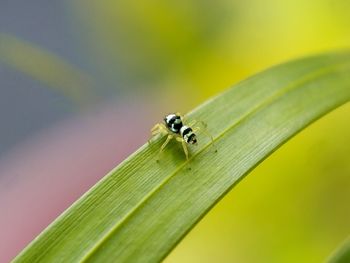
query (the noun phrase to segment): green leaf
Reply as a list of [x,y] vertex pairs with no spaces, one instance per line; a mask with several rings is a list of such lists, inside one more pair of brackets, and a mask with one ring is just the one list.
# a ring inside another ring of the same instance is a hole
[[346,52],[321,55],[284,64],[261,73],[239,84],[220,95],[208,101],[196,109],[187,116],[188,120],[195,119],[203,120],[214,137],[217,152],[204,135],[199,135],[199,147],[191,147],[191,158],[187,163],[180,144],[176,142],[171,143],[157,162],[159,148],[165,138],[154,139],[150,147],[146,144],[111,172],[94,187],[77,201],[39,236],[16,258],[15,262],[84,262],[88,261],[109,262],[157,262],[164,258],[199,220],[235,185],[256,166],[290,138],[311,123],[335,108],[350,100],[350,54]]
[[330,263],[349,263],[350,261],[350,238],[348,238],[331,256],[328,260],[327,262]]

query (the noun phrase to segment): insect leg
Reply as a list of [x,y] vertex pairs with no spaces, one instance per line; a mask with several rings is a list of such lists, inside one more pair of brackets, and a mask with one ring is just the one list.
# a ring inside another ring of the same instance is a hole
[[191,127],[191,126],[195,126],[197,123],[201,124],[203,128],[207,128],[207,124],[205,122],[198,120],[193,120],[187,125]]
[[148,140],[148,144],[152,143],[151,142],[151,139],[156,135],[161,133],[166,134],[169,132],[167,130],[163,123],[159,123],[155,125],[151,130],[151,136]]
[[159,133],[159,132],[161,128],[162,124],[158,123],[156,125],[155,124],[151,130],[152,135]]
[[160,149],[160,153],[161,153],[169,142],[173,137],[173,135],[169,134],[167,137],[166,141],[164,142]]
[[152,144],[151,143],[151,140],[154,136],[160,132],[160,124],[158,123],[154,125],[151,130],[151,136],[148,140],[148,145]]
[[184,152],[186,156],[186,159],[189,160],[189,156],[187,147],[186,143],[182,138],[179,137],[175,139],[183,144],[182,145]]
[[202,127],[204,128],[201,128],[197,126],[197,128],[196,126],[193,130],[195,134],[198,131],[203,131],[204,134],[209,137],[211,141],[211,145],[214,146],[215,150],[216,153],[217,151],[217,149],[214,142],[213,136],[208,132],[206,128]]

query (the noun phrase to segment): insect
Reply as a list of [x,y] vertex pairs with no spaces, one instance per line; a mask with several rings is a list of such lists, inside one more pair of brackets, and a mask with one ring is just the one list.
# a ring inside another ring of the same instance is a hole
[[177,113],[172,113],[164,116],[164,123],[159,123],[154,126],[151,130],[153,136],[160,134],[166,134],[167,136],[166,140],[162,145],[160,149],[160,153],[162,152],[171,139],[175,138],[179,142],[181,142],[187,161],[189,158],[189,153],[187,147],[188,144],[197,145],[197,137],[196,133],[202,128],[198,127],[192,127],[198,123],[201,123],[203,126],[202,130],[211,138],[212,145],[213,143],[213,139],[211,135],[205,129],[206,125],[201,121],[197,121],[195,120],[187,125],[184,124],[184,118],[181,114]]

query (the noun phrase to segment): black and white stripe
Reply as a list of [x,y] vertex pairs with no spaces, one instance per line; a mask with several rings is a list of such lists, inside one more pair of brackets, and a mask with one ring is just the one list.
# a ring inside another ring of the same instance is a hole
[[191,144],[196,144],[197,142],[196,136],[192,129],[188,126],[184,125],[180,116],[176,114],[168,114],[164,119],[166,126],[171,132],[181,135],[185,142]]
[[196,136],[193,131],[189,126],[185,126],[185,125],[181,127],[180,132],[180,133],[184,140],[188,143],[195,144],[197,142],[196,137]]
[[183,127],[183,123],[182,122],[181,117],[175,114],[168,114],[164,119],[166,125],[168,129],[175,133],[180,133],[180,129]]

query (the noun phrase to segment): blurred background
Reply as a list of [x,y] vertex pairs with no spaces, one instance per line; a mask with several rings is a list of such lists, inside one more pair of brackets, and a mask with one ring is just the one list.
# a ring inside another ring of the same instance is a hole
[[[0,252],[0,262],[8,262],[55,218],[111,169],[146,141],[150,127],[166,113],[177,111],[185,113],[200,103],[242,79],[273,65],[292,59],[325,51],[350,47],[350,2],[346,0],[268,0],[168,1],[152,0],[148,1],[76,0],[67,1],[21,0],[0,0]],[[314,124],[290,141],[263,163],[222,200],[189,234],[167,258],[167,262],[322,262],[350,233],[350,105],[345,105]]]

